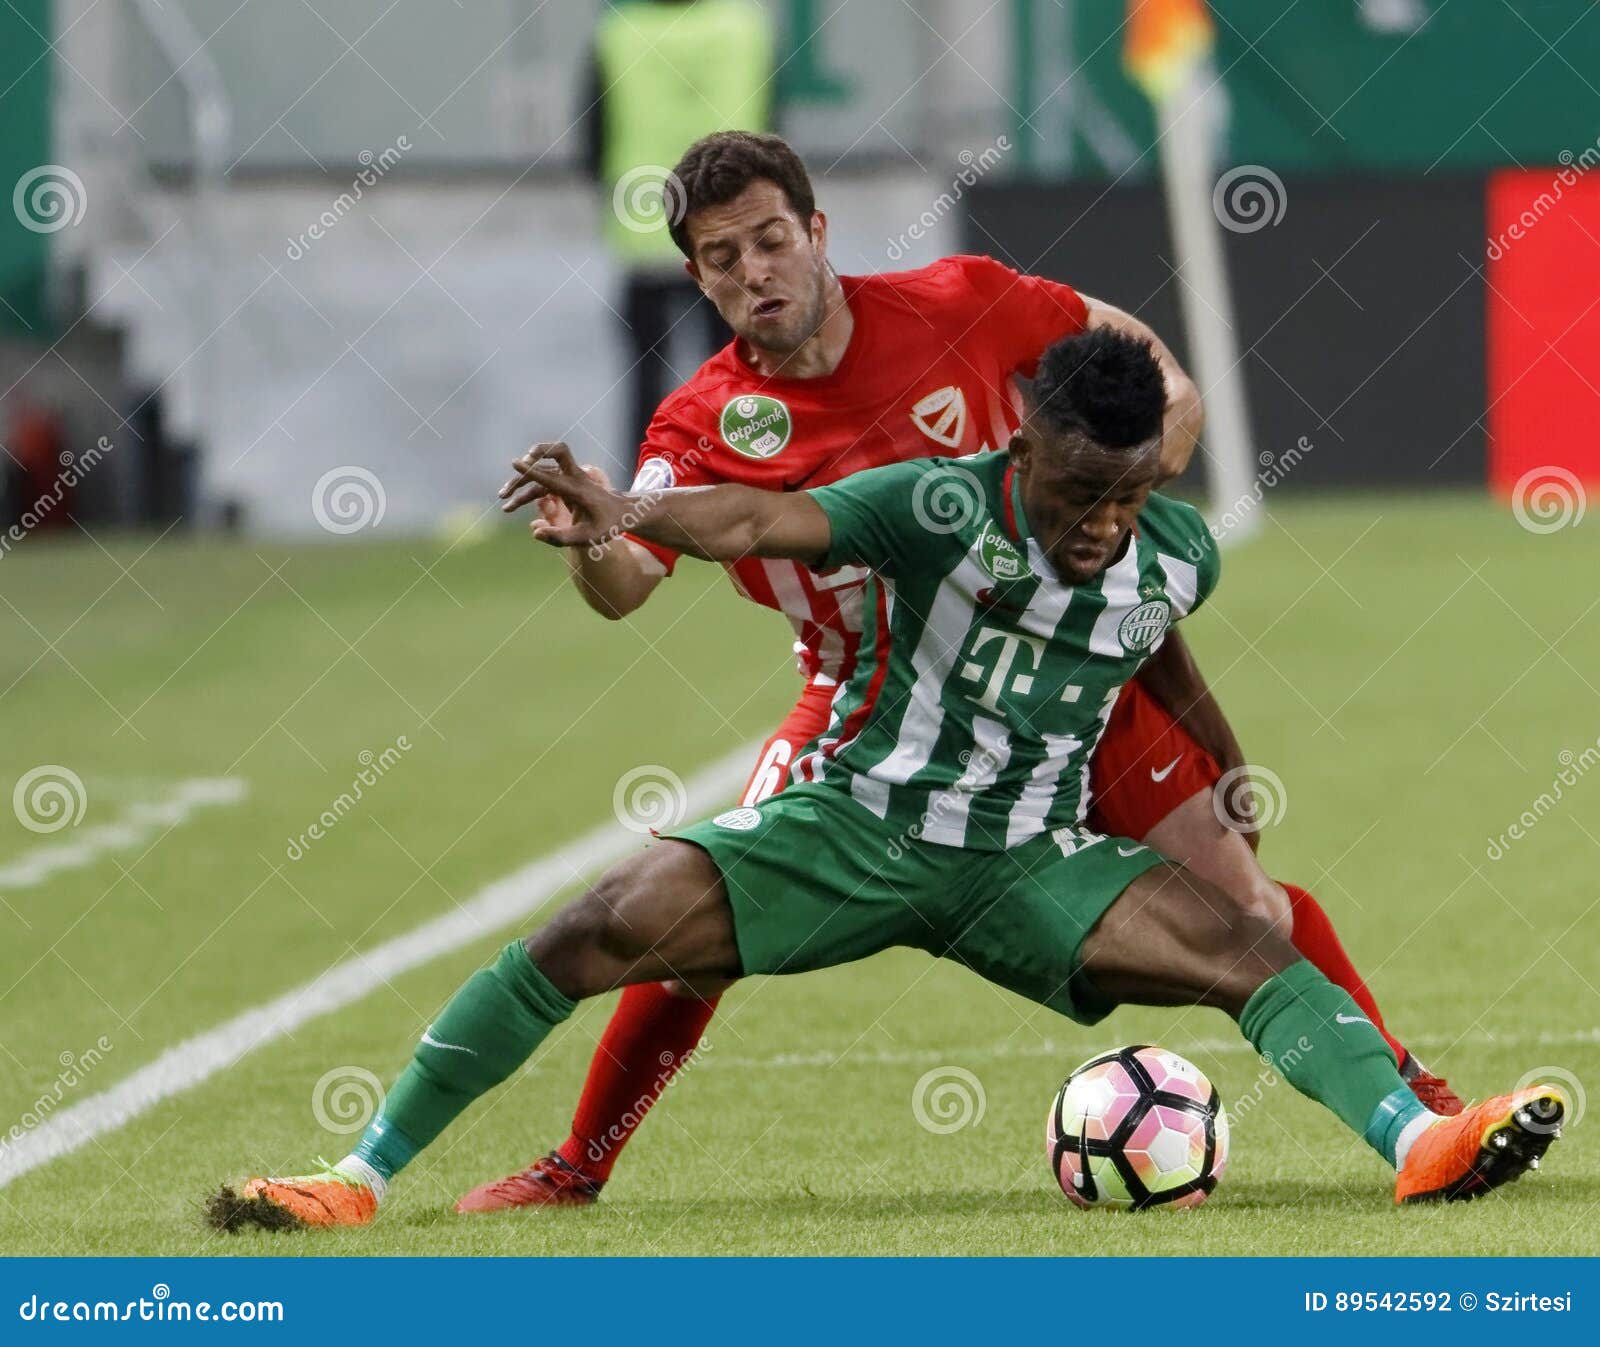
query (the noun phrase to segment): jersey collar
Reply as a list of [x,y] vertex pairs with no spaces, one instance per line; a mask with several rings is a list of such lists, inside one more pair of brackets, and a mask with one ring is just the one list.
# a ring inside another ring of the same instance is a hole
[[1020,492],[1020,485],[1017,480],[1014,462],[1009,462],[1003,474],[1001,493],[1003,502],[1004,525],[1009,538],[1014,543],[1022,544],[1032,538]]

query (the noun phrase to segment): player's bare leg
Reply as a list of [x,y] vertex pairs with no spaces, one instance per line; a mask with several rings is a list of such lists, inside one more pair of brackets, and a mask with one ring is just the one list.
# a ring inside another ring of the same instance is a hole
[[1080,952],[1082,978],[1112,1003],[1214,1006],[1235,1017],[1247,1038],[1299,1091],[1324,1104],[1397,1168],[1396,1201],[1459,1200],[1480,1195],[1533,1169],[1559,1133],[1566,1100],[1547,1085],[1498,1096],[1456,1117],[1443,1117],[1424,1108],[1399,1074],[1386,1042],[1352,999],[1310,964],[1267,918],[1236,907],[1222,890],[1177,867],[1157,867],[1134,880],[1090,932]]
[[1449,1115],[1461,1112],[1463,1103],[1443,1078],[1432,1073],[1387,1030],[1374,997],[1345,952],[1326,914],[1306,890],[1279,883],[1266,873],[1245,835],[1225,825],[1219,818],[1211,790],[1195,792],[1148,831],[1142,841],[1226,892],[1242,909],[1271,923],[1336,984],[1345,989],[1384,1037],[1399,1063],[1401,1074],[1421,1101],[1433,1111]]
[[1225,826],[1217,816],[1211,790],[1198,791],[1168,813],[1141,839],[1151,848],[1186,866],[1191,872],[1228,894],[1239,908],[1270,923],[1286,938],[1292,935],[1293,920],[1289,897],[1282,886],[1266,874],[1244,834]]
[[732,912],[720,874],[704,852],[689,843],[667,840],[616,866],[539,931],[506,947],[492,966],[474,973],[430,1025],[354,1152],[331,1168],[299,1177],[250,1179],[238,1193],[225,1188],[207,1204],[212,1222],[228,1230],[251,1224],[280,1228],[310,1225],[362,1225],[371,1220],[391,1178],[473,1102],[510,1076],[582,999],[625,985],[670,979],[735,978],[741,971]]
[[705,853],[693,844],[668,839],[613,867],[586,893],[560,911],[549,923],[522,941],[530,959],[560,992],[575,1001],[626,985],[676,979],[695,982],[702,978],[736,979],[741,971],[732,913],[720,875]]

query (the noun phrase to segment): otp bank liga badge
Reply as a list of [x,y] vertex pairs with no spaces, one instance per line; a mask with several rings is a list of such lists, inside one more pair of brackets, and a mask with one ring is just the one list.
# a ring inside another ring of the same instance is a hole
[[1153,600],[1140,604],[1125,615],[1118,627],[1118,639],[1126,650],[1136,653],[1148,650],[1164,633],[1170,623],[1170,607],[1165,600]]
[[986,573],[996,580],[1005,581],[1018,579],[1031,573],[1028,563],[991,519],[984,524],[979,543],[979,561]]
[[793,429],[788,407],[780,399],[758,394],[744,394],[731,399],[723,408],[720,419],[720,434],[729,447],[744,456],[757,459],[768,459],[780,452],[789,442]]

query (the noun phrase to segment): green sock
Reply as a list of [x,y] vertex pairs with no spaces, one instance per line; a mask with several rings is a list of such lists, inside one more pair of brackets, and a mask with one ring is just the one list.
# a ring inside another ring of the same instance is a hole
[[1301,960],[1264,982],[1249,999],[1238,1021],[1242,1032],[1300,1092],[1326,1106],[1394,1166],[1398,1141],[1409,1126],[1431,1116],[1399,1075],[1393,1055],[1379,1032],[1346,992],[1334,985],[1308,961]]
[[576,1006],[535,967],[519,940],[504,948],[495,963],[470,977],[422,1036],[410,1063],[389,1091],[379,1115],[369,1125],[354,1152],[388,1180],[441,1133],[468,1104],[508,1077]]

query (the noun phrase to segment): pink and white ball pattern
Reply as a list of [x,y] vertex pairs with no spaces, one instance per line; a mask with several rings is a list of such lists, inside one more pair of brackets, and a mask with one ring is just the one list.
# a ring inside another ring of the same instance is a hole
[[[1052,1105],[1046,1128],[1046,1152],[1064,1194],[1080,1207],[1132,1208],[1143,1197],[1146,1205],[1198,1206],[1225,1172],[1228,1155],[1227,1119],[1219,1103],[1211,1110],[1215,1093],[1207,1077],[1183,1057],[1157,1047],[1139,1046],[1091,1059],[1070,1074]],[[1138,1080],[1139,1067],[1148,1081]],[[1169,1198],[1162,1195],[1188,1188]]]

